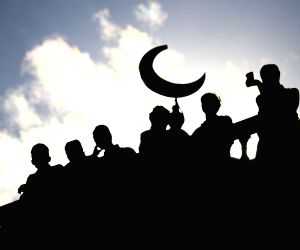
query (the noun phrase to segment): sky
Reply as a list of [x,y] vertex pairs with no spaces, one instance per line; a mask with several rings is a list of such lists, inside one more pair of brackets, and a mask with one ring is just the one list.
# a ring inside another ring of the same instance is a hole
[[[258,91],[255,87],[249,88],[245,87],[245,73],[252,71],[259,79],[259,70],[264,63],[276,63],[281,71],[281,82],[288,87],[298,87],[300,59],[300,0],[162,0],[158,1],[140,0],[84,0],[53,0],[49,1],[29,0],[1,0],[0,7],[0,205],[18,198],[17,187],[26,181],[29,174],[34,172],[30,159],[30,148],[39,141],[48,145],[52,159],[51,164],[65,164],[67,160],[63,150],[67,140],[80,139],[87,155],[93,151],[92,131],[97,124],[107,124],[112,131],[114,143],[132,147],[137,151],[141,132],[149,128],[148,115],[155,105],[163,105],[170,109],[175,101],[170,98],[162,97],[146,88],[139,76],[138,67],[139,62],[144,53],[157,45],[168,44],[169,49],[161,53],[155,60],[154,69],[167,80],[183,83],[195,80],[205,72],[207,77],[203,88],[191,96],[179,99],[179,103],[186,119],[184,129],[190,134],[205,120],[200,105],[200,96],[207,92],[213,92],[220,96],[222,103],[220,114],[231,116],[234,122],[257,114],[257,107],[255,101]],[[249,144],[249,154],[252,159],[255,155],[257,136],[253,135]],[[238,157],[241,152],[237,141],[232,148],[232,155]]]

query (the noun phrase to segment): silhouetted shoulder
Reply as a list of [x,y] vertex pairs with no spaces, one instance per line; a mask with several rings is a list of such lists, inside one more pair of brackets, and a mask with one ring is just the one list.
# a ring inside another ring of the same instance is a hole
[[132,148],[128,147],[123,147],[125,148],[118,146],[120,145],[114,145],[112,149],[109,151],[105,152],[104,157],[105,158],[122,157],[131,157],[135,156],[136,153]]
[[279,91],[267,96],[263,94],[258,95],[256,99],[257,104],[260,109],[266,107],[273,108],[275,111],[276,107],[278,109],[292,111],[297,110],[297,109],[299,105],[299,90],[296,88],[286,88],[282,87]]
[[286,96],[287,94],[286,100],[291,103],[290,104],[292,107],[297,109],[299,105],[299,90],[296,88],[289,88],[291,89],[286,89]]
[[35,181],[37,175],[36,174],[36,173],[32,174],[31,174],[27,177],[26,184],[24,184],[25,189],[24,187],[25,191],[26,189],[26,185],[30,185],[31,183]]
[[146,139],[152,136],[152,131],[151,130],[147,130],[147,131],[142,132],[140,136],[141,140],[141,144],[142,143],[146,140],[148,140]]
[[145,137],[151,136],[151,132],[152,131],[148,130],[141,133],[141,138],[147,138]]
[[61,164],[59,164],[51,166],[51,169],[56,170],[60,170],[64,168]]
[[231,117],[227,116],[219,116],[218,118],[219,122],[221,122],[225,124],[226,125],[232,125],[232,121]]
[[149,130],[142,132],[140,138],[140,142],[139,151],[140,153],[144,153],[149,150],[151,145],[148,145],[152,143],[151,142],[152,132]]
[[289,90],[291,94],[292,93],[294,95],[296,95],[294,96],[299,98],[299,92],[298,88],[289,88],[286,90]]
[[[212,122],[204,121],[200,127],[196,129],[192,135],[192,137],[196,137],[200,136],[203,132],[209,129],[209,130],[219,128],[223,129],[226,128],[233,126],[233,123],[231,117],[227,116],[219,116]],[[218,127],[215,127],[216,126]]]
[[189,134],[184,130],[180,129],[178,132],[179,135],[183,137],[189,137]]
[[130,155],[135,155],[136,154],[135,150],[129,147],[123,147],[125,148],[121,148],[123,152],[124,153]]
[[195,130],[192,134],[191,137],[194,138],[200,136],[201,136],[201,134],[203,130],[203,124]]

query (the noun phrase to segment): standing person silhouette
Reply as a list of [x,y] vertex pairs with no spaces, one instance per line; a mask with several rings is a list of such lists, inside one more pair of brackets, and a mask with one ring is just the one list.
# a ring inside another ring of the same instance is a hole
[[162,106],[156,106],[153,110],[149,115],[149,119],[151,123],[151,127],[149,130],[145,131],[141,134],[141,139],[139,148],[139,152],[142,158],[143,159],[149,162],[155,162],[160,163],[166,160],[167,155],[168,143],[167,127],[169,123],[170,113],[167,109]]
[[226,164],[227,161],[231,159],[230,154],[230,150],[233,143],[233,126],[231,118],[228,116],[218,116],[217,114],[220,108],[221,104],[220,100],[215,94],[211,93],[206,93],[201,97],[202,109],[205,114],[206,119],[198,129],[196,129],[192,135],[192,140],[194,155],[195,159],[199,159],[199,161],[204,161],[206,166],[213,164]]
[[258,162],[268,164],[273,162],[275,164],[282,163],[286,161],[294,161],[294,159],[297,155],[297,142],[299,138],[298,118],[297,109],[299,105],[299,92],[297,88],[288,89],[281,85],[280,80],[280,72],[278,66],[274,64],[268,64],[261,67],[260,74],[262,81],[260,84],[261,93],[256,99],[259,110],[258,116],[259,116],[258,132],[259,140],[256,158]]

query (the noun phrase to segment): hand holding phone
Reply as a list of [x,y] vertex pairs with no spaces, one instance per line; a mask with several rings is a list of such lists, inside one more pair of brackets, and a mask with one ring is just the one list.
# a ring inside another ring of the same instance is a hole
[[253,72],[250,72],[246,74],[246,82],[245,82],[247,87],[256,86],[257,86],[261,94],[263,92],[263,88],[262,84],[259,80],[255,79],[254,80],[254,76]]

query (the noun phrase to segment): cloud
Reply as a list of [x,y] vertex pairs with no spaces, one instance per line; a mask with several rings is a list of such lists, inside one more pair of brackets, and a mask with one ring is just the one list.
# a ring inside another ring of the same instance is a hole
[[[173,104],[174,100],[163,97],[147,89],[141,81],[138,71],[138,65],[143,54],[151,48],[159,44],[157,40],[149,34],[131,25],[118,26],[111,21],[109,11],[105,8],[96,14],[102,36],[108,43],[102,49],[104,57],[102,61],[94,61],[90,55],[62,37],[58,36],[46,39],[25,54],[22,70],[33,79],[21,85],[18,89],[10,90],[1,98],[2,112],[5,116],[6,124],[13,125],[17,133],[5,129],[0,132],[0,152],[7,152],[0,154],[0,204],[4,204],[15,198],[18,185],[24,182],[29,174],[34,171],[30,161],[30,150],[33,145],[40,142],[45,143],[49,147],[52,158],[51,164],[65,164],[67,160],[64,151],[65,143],[76,138],[81,141],[87,154],[91,153],[93,149],[92,131],[97,124],[107,124],[111,129],[115,143],[138,148],[140,133],[150,126],[147,115],[155,105],[163,105],[170,109]],[[154,63],[155,70],[163,77],[171,81],[180,82],[193,81],[199,77],[199,68],[201,73],[207,71],[207,80],[203,89],[194,95],[179,101],[186,118],[185,128],[190,134],[203,120],[203,115],[200,108],[200,95],[207,91],[219,92],[224,102],[222,112],[231,114],[235,121],[255,112],[254,91],[251,96],[241,85],[243,78],[240,72],[248,72],[247,66],[237,65],[229,61],[216,67],[216,65],[188,64],[186,59],[181,52],[169,49],[158,56]],[[245,110],[236,109],[236,105],[240,100],[245,106]],[[238,153],[238,147],[234,150]]]
[[103,10],[99,10],[94,16],[95,20],[97,20],[99,24],[100,30],[101,35],[102,39],[110,41],[111,40],[116,39],[119,34],[120,30],[120,27],[110,21],[111,14],[110,13],[109,9],[101,9]]
[[[114,142],[123,145],[129,145],[137,149],[139,142],[139,133],[149,126],[146,114],[158,103],[168,105],[170,101],[145,89],[137,72],[139,60],[145,52],[157,44],[149,34],[129,25],[122,27],[115,26],[109,19],[109,10],[100,10],[97,15],[103,39],[112,42],[107,46],[102,48],[104,56],[104,61],[94,61],[87,52],[82,51],[76,46],[59,36],[47,39],[26,53],[22,69],[24,73],[31,76],[32,81],[22,84],[18,89],[10,90],[1,98],[2,111],[8,128],[12,125],[17,132],[3,129],[0,133],[0,150],[8,154],[0,154],[0,192],[0,205],[16,197],[17,186],[25,181],[27,176],[34,171],[30,161],[30,148],[37,143],[42,142],[49,146],[52,158],[52,164],[60,163],[65,164],[64,146],[66,142],[76,138],[82,141],[87,154],[91,153],[93,148],[92,131],[95,126],[102,123],[110,127],[114,136]],[[177,59],[178,53],[170,51],[170,61],[168,65],[174,65],[173,61]],[[166,67],[167,70],[172,71],[171,67]],[[111,30],[114,34],[110,35]]]
[[138,20],[148,25],[152,28],[158,28],[162,26],[167,19],[168,18],[168,14],[167,13],[163,11],[161,6],[158,2],[154,1],[149,1],[147,5],[143,4],[139,4],[136,8],[134,12],[137,19]]

